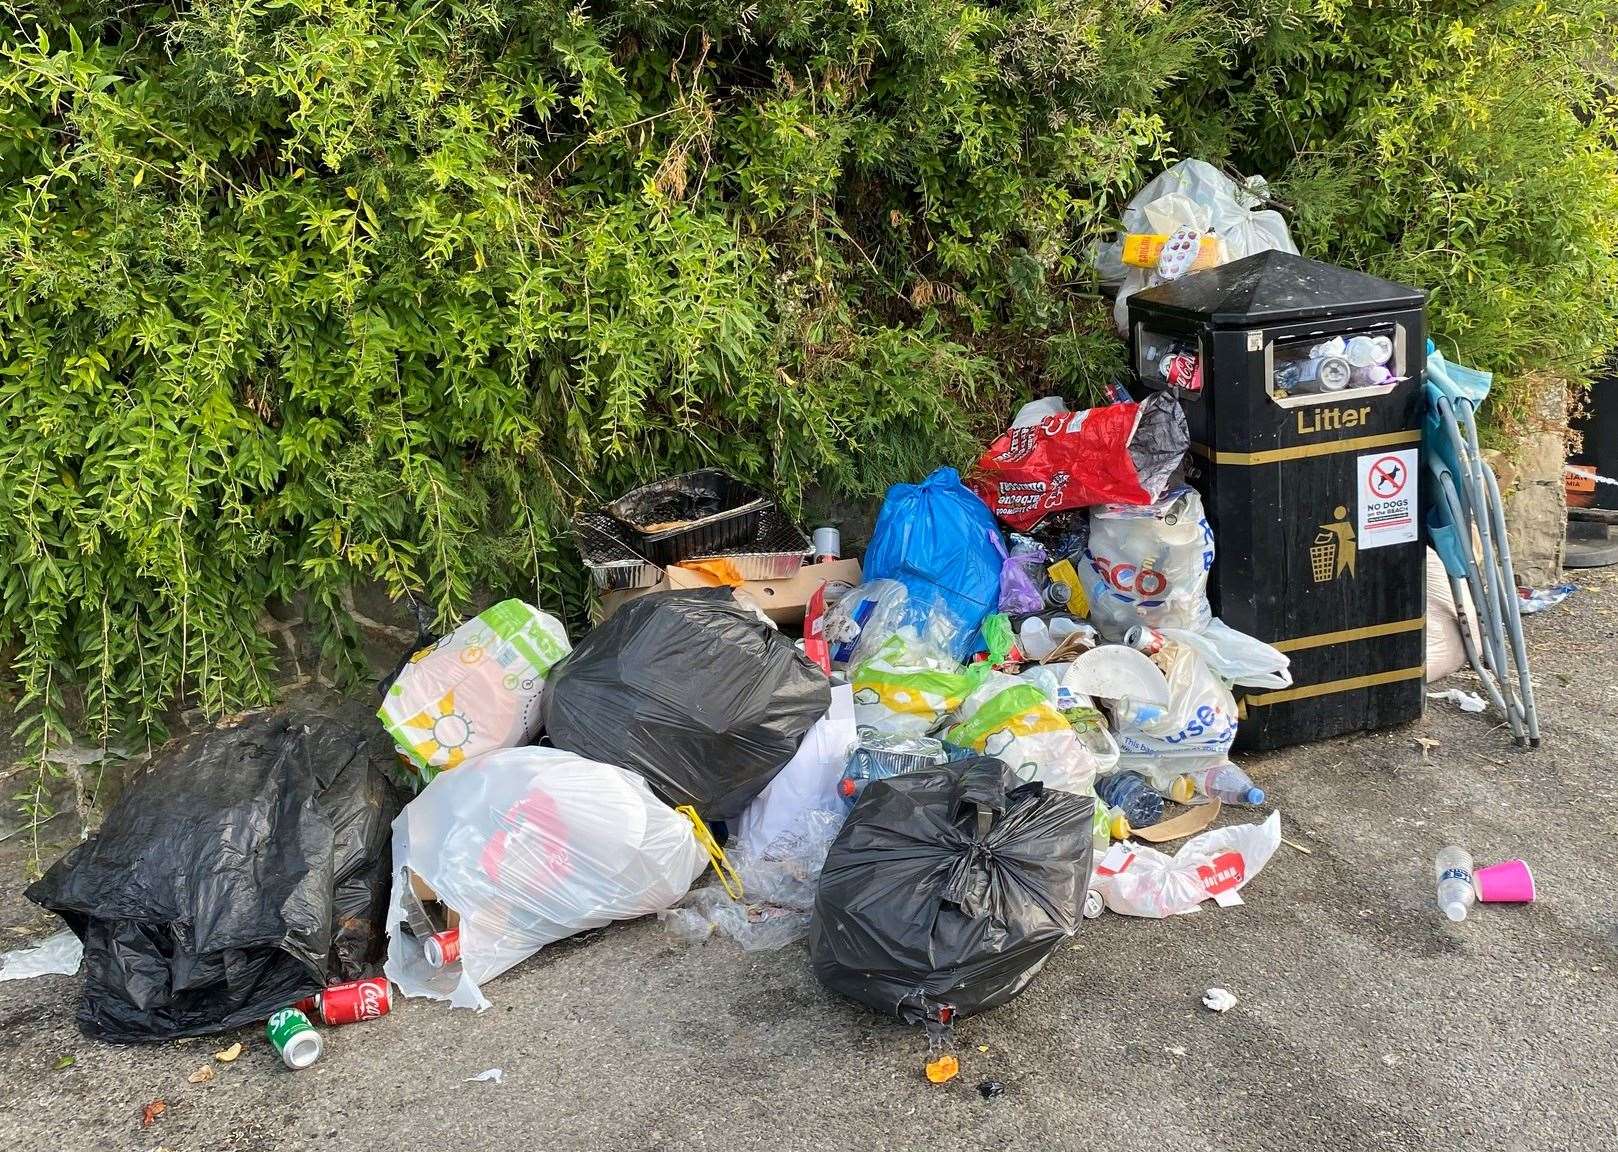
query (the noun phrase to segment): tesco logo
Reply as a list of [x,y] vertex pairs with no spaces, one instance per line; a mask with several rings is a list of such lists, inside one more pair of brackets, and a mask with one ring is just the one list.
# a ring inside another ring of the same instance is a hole
[[1110,587],[1119,592],[1140,600],[1149,601],[1162,598],[1170,587],[1170,582],[1164,574],[1154,569],[1124,562],[1114,564],[1104,557],[1093,556],[1092,561],[1096,569]]

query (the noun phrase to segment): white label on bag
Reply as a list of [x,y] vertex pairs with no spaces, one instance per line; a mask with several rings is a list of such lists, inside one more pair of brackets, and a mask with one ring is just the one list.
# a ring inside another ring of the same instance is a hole
[[1366,454],[1357,457],[1358,485],[1357,546],[1361,550],[1416,541],[1420,537],[1417,513],[1417,449],[1411,448],[1397,451]]

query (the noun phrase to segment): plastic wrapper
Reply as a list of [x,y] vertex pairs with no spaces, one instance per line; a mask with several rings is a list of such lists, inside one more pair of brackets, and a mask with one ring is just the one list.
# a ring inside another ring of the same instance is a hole
[[999,612],[1009,615],[1020,615],[1040,612],[1044,609],[1045,599],[1043,591],[1046,554],[1041,546],[1027,538],[1013,537],[1012,546],[1002,566],[998,607]]
[[83,943],[71,929],[64,929],[34,946],[13,950],[0,954],[0,981],[27,979],[51,974],[72,975],[78,971],[83,955]]
[[1214,536],[1199,495],[1188,486],[1178,486],[1148,507],[1110,505],[1092,510],[1089,543],[1082,563],[1076,566],[1090,606],[1090,619],[1109,640],[1120,641],[1134,624],[1202,631],[1212,618],[1206,589],[1215,554]]
[[460,625],[451,634],[414,653],[388,688],[377,714],[403,756],[411,762],[423,780],[485,752],[528,743],[540,731],[540,703],[548,673],[571,649],[561,621],[521,601],[513,599],[501,602]]
[[[1240,184],[1205,161],[1186,158],[1153,178],[1130,201],[1120,217],[1122,233],[1172,235],[1180,226],[1218,235],[1225,263],[1264,251],[1299,252],[1280,213],[1263,208],[1267,186],[1259,176]],[[1113,311],[1118,331],[1127,335],[1128,297],[1156,282],[1154,269],[1126,268],[1120,260],[1121,241],[1098,252],[1097,269],[1104,282],[1121,283]]]
[[1070,723],[1040,687],[1001,673],[988,673],[964,701],[960,710],[960,722],[948,732],[949,743],[1000,759],[1023,781],[1038,780],[1051,787],[1074,793],[1089,793],[1098,767],[1088,747],[1080,741]]
[[[855,587],[830,606],[823,617],[822,634],[828,646],[833,665],[844,666],[853,662],[862,635],[869,625],[873,635],[884,638],[903,627],[909,615],[909,594],[904,585],[895,580],[872,580]],[[873,643],[867,648],[873,652],[881,644]]]
[[886,496],[861,565],[867,580],[893,579],[905,584],[915,613],[924,615],[940,602],[959,629],[951,638],[950,649],[955,660],[964,661],[977,647],[977,632],[984,617],[996,609],[1004,547],[993,516],[978,497],[963,487],[954,468],[939,468],[918,485],[894,485]]
[[1243,903],[1237,893],[1263,868],[1280,844],[1279,812],[1274,812],[1261,824],[1234,825],[1204,832],[1185,842],[1173,857],[1132,840],[1115,845],[1097,865],[1092,883],[1110,911],[1131,916],[1160,918],[1197,911],[1203,901],[1212,898],[1222,906]]
[[398,806],[394,791],[370,760],[367,734],[321,715],[276,713],[254,717],[236,727],[201,733],[162,753],[131,784],[94,835],[59,859],[25,894],[61,916],[84,943],[84,991],[77,1022],[91,1036],[121,1042],[207,1034],[251,1024],[332,982],[360,977],[379,954],[388,889],[388,824]]
[[981,757],[871,783],[831,847],[820,878],[810,935],[811,960],[818,980],[830,990],[862,1002],[879,1014],[912,1023],[945,1023],[945,1015],[968,1016],[1006,1002],[1028,987],[1052,953],[1081,923],[1091,862],[1093,798],[1022,782],[998,760]]
[[989,445],[971,472],[970,485],[998,518],[1019,531],[1030,530],[1048,515],[1102,503],[1149,504],[1159,496],[1184,457],[1190,441],[1185,414],[1175,397],[1160,391],[1140,403],[1124,403],[1048,417],[1036,425],[1010,429]]
[[706,822],[735,819],[794,756],[804,735],[829,709],[828,678],[767,622],[736,602],[728,588],[653,592],[630,602],[585,637],[570,656],[553,671],[544,699],[545,733],[554,746],[641,773],[661,798],[673,805],[693,805]]
[[[691,820],[659,801],[639,775],[556,749],[530,747],[489,753],[464,770],[438,775],[393,823],[394,887],[388,917],[387,977],[407,995],[446,999],[458,1007],[485,1008],[484,984],[545,946],[585,930],[667,909],[683,898],[710,861]],[[437,970],[426,963],[421,942],[407,930],[406,894],[418,881],[459,918],[460,960]]]
[[778,839],[795,835],[806,813],[835,810],[842,804],[838,785],[850,752],[857,743],[852,687],[844,685],[831,687],[831,704],[827,713],[810,728],[792,759],[748,806],[734,827],[728,848],[731,855],[766,856]]
[[1186,772],[1225,763],[1237,731],[1237,710],[1232,692],[1195,649],[1168,641],[1158,655],[1158,662],[1164,665],[1171,696],[1166,707],[1135,700],[1114,704],[1114,725],[1120,753],[1119,770],[1138,769],[1156,780],[1155,770]]

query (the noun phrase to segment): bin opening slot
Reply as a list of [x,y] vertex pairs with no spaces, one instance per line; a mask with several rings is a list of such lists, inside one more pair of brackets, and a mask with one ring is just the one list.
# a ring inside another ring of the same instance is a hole
[[1280,406],[1289,407],[1379,396],[1390,392],[1407,377],[1405,326],[1391,323],[1331,334],[1315,333],[1269,341],[1265,346],[1265,379],[1270,398]]

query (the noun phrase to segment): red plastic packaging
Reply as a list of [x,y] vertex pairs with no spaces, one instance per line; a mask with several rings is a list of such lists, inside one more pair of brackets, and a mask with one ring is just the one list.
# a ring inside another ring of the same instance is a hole
[[1129,448],[1139,420],[1141,405],[1131,402],[1050,416],[1033,426],[1010,429],[990,444],[978,461],[967,483],[1000,520],[1016,530],[1027,530],[1051,513],[1099,504],[1150,504],[1154,496],[1143,487]]

